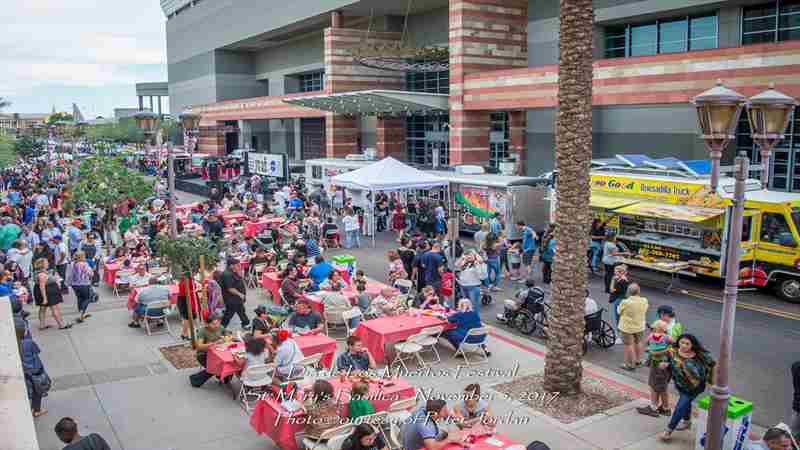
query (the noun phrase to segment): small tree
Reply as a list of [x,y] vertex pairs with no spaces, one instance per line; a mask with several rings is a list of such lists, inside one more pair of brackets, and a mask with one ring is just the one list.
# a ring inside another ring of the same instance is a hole
[[44,151],[44,146],[42,141],[30,136],[22,136],[15,141],[14,148],[18,156],[25,158],[30,158],[40,156]]
[[47,125],[53,125],[61,121],[72,122],[74,117],[70,114],[61,112],[56,112],[48,116],[47,121]]
[[[189,292],[188,280],[201,270],[205,264],[216,265],[218,258],[217,246],[207,238],[190,235],[182,235],[176,239],[172,239],[165,235],[159,235],[156,239],[156,255],[166,260],[174,277],[187,284],[185,292]],[[193,316],[191,301],[187,296],[186,301],[192,346],[196,348],[196,338],[194,330]]]
[[105,219],[103,223],[103,231],[108,231],[113,222],[113,208],[124,200],[130,198],[141,201],[153,195],[153,183],[138,172],[131,170],[124,165],[122,158],[114,158],[95,155],[82,160],[77,175],[70,186],[70,195],[65,206],[71,209],[81,206],[93,206],[98,207],[105,211]]
[[15,162],[17,158],[14,147],[15,147],[13,138],[0,133],[0,169],[4,169],[8,167]]

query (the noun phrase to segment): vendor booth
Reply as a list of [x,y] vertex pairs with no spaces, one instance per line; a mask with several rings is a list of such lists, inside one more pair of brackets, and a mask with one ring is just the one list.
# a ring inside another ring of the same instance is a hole
[[[443,178],[407,165],[391,157],[387,158],[353,171],[334,176],[331,180],[332,185],[351,191],[354,198],[365,196],[368,192],[373,200],[377,192],[403,192],[441,188],[446,189],[449,204],[450,193],[448,181]],[[375,219],[369,220],[368,233],[372,235],[373,247],[375,242]],[[366,212],[372,219],[375,215],[374,202],[369,202],[370,210]]]

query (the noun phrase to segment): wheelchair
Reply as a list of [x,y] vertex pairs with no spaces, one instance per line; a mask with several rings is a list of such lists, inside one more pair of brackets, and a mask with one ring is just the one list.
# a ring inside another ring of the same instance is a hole
[[585,355],[588,351],[590,342],[594,342],[598,346],[602,348],[607,349],[615,345],[616,337],[616,332],[613,326],[601,318],[605,309],[602,308],[595,313],[585,316],[585,326],[583,340],[583,354]]
[[545,295],[544,291],[537,287],[533,287],[521,306],[517,307],[516,302],[510,299],[505,300],[505,308],[504,313],[498,315],[498,320],[507,324],[527,335],[531,335],[536,332],[546,339],[547,326],[550,307],[545,301]]

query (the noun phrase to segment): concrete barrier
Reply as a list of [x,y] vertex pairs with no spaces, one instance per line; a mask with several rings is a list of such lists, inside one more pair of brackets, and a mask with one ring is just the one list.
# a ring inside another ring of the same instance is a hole
[[14,322],[9,299],[5,297],[0,297],[0,436],[6,436],[0,440],[0,450],[40,450],[27,393],[15,331]]

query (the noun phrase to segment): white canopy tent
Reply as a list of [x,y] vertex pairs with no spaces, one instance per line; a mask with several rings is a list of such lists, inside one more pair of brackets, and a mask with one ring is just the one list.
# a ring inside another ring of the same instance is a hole
[[375,241],[375,234],[374,205],[375,192],[389,192],[428,189],[444,186],[447,190],[447,204],[450,205],[450,184],[448,180],[433,174],[419,170],[391,157],[386,158],[364,167],[353,171],[337,175],[330,180],[333,185],[347,189],[369,191],[371,195],[371,232],[374,247]]

